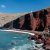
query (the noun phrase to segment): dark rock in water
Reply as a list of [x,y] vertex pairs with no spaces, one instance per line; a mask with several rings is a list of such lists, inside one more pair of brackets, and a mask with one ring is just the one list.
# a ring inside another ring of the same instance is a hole
[[29,36],[28,39],[30,40],[34,40],[36,38],[33,36]]
[[37,41],[36,44],[41,44],[41,43]]
[[11,43],[11,45],[14,45],[14,43]]
[[42,46],[44,50],[45,48],[44,44],[43,46]]
[[37,40],[38,39],[38,35],[33,35],[35,36],[29,36],[28,39],[33,40]]
[[16,45],[16,41],[12,41],[11,44],[12,45]]

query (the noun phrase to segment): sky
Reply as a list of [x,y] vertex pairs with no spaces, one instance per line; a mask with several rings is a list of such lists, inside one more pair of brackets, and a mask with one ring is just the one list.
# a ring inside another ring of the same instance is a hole
[[45,8],[50,7],[50,0],[0,0],[0,13],[13,13],[26,12],[37,11],[42,9]]

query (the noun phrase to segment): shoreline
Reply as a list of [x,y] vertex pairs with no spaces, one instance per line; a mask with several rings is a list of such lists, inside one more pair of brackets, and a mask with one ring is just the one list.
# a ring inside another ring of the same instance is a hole
[[0,29],[0,31],[11,32],[15,32],[22,33],[29,34],[34,36],[35,34],[27,31],[21,30],[4,30]]
[[25,30],[15,29],[0,29],[0,31],[11,32],[15,32],[28,34],[33,35],[31,36],[38,35],[42,35],[46,34],[47,35],[48,34],[49,36],[49,32],[42,31],[44,32],[34,31]]

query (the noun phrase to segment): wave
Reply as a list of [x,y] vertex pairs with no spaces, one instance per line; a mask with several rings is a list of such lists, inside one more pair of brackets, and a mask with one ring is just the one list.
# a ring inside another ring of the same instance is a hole
[[8,50],[32,50],[36,49],[37,50],[44,50],[42,47],[43,44],[36,44],[34,40],[33,41],[32,40],[33,44],[25,44],[21,46],[15,46]]
[[8,50],[28,50],[33,47],[31,46],[33,45],[27,44],[25,44],[21,46],[15,46],[12,48]]

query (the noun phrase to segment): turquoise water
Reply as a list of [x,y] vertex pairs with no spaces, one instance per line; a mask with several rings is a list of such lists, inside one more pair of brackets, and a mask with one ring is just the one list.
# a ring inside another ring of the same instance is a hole
[[[2,31],[4,32],[0,31],[0,50],[35,50],[33,49],[41,50],[45,50],[41,48],[43,47],[40,47],[43,45],[40,44],[36,44],[35,42],[37,41],[31,40],[29,40],[28,37],[29,36],[31,35],[27,34],[18,33],[10,32],[6,32]],[[35,46],[36,46],[36,47],[35,48]]]
[[4,32],[0,31],[0,50],[28,50],[31,46],[32,48],[32,41],[28,40],[28,36],[30,35],[26,34],[19,33],[9,32]]

